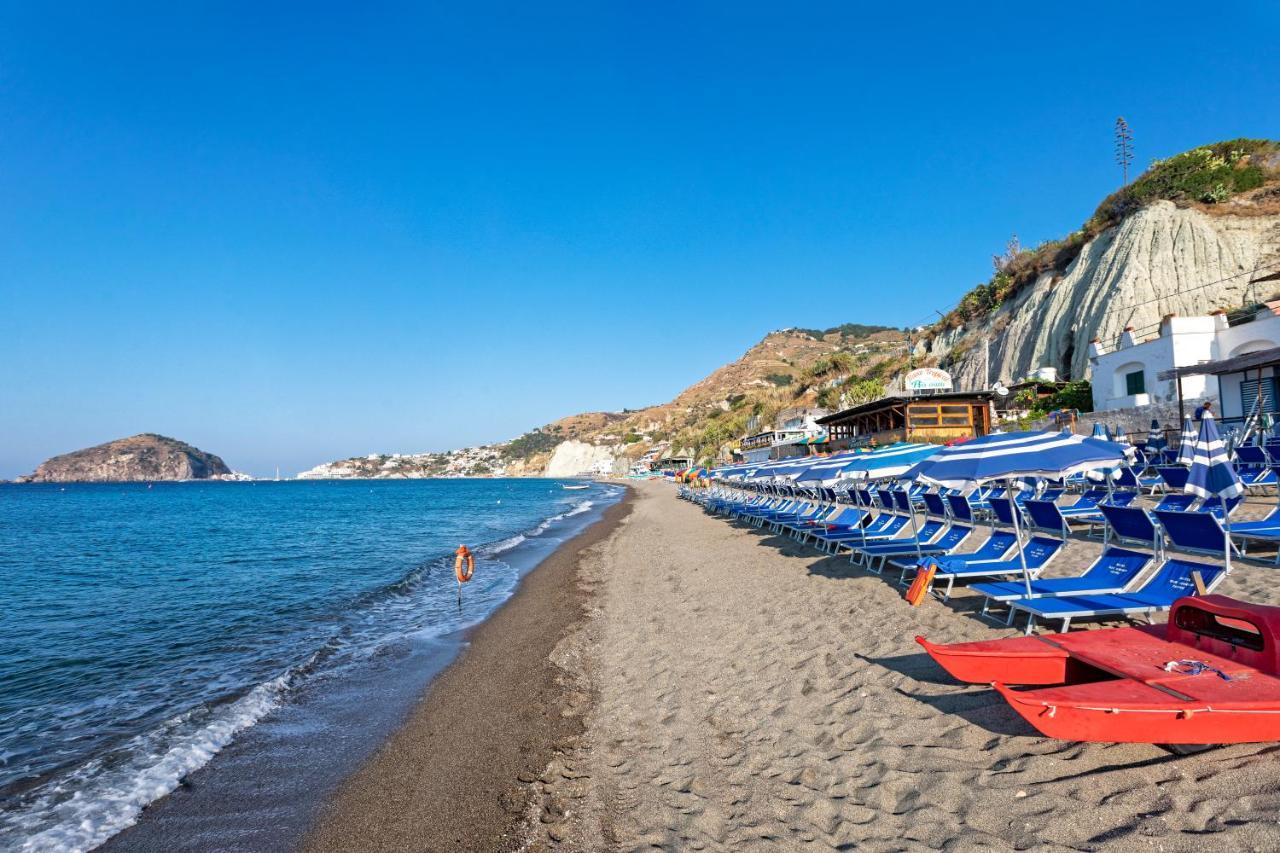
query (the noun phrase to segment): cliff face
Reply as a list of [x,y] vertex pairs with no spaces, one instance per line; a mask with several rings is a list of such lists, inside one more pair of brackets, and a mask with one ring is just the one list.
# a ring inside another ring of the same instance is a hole
[[101,482],[166,481],[213,478],[233,475],[222,459],[178,440],[154,434],[141,434],[51,458],[39,466],[32,474],[19,478],[19,482]]
[[[1280,290],[1280,281],[1258,281],[1271,266],[1280,266],[1280,215],[1241,208],[1235,212],[1202,210],[1159,201],[1134,213],[1084,246],[1079,256],[1063,271],[1046,272],[981,323],[937,334],[922,346],[956,377],[958,387],[979,388],[994,380],[1016,381],[1042,365],[1056,367],[1063,378],[1090,379],[1088,352],[1090,340],[1098,338],[1111,349],[1126,326],[1133,326],[1141,337],[1153,337],[1163,315],[1198,315],[1269,299]],[[984,339],[990,340],[990,373],[984,370]]]

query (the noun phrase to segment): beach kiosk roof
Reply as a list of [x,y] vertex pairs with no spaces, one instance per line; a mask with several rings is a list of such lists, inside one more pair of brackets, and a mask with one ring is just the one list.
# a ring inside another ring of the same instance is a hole
[[991,401],[995,394],[988,391],[965,391],[888,397],[841,411],[818,419],[817,423],[827,428],[833,447],[840,448],[874,439],[882,445],[901,441],[941,441],[986,435],[991,429]]

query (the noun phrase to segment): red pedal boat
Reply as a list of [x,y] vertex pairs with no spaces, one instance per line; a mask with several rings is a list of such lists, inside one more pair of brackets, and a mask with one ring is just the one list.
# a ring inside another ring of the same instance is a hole
[[[1045,735],[1063,740],[1191,745],[1280,741],[1280,607],[1251,604],[1219,595],[1183,598],[1174,603],[1167,625],[1118,628],[945,645],[932,644],[923,637],[916,638],[935,661],[960,681],[992,684],[1018,713]],[[1009,685],[1047,685],[1036,689],[1013,690]]]

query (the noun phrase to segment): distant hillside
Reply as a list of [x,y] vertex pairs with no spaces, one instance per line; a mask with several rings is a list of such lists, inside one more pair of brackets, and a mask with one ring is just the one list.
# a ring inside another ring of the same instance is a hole
[[154,434],[142,434],[54,457],[41,464],[33,473],[20,478],[17,482],[113,482],[206,479],[233,475],[222,459],[178,440]]
[[[783,409],[820,406],[832,408],[876,399],[907,362],[910,344],[907,334],[887,327],[850,324],[825,330],[788,329],[772,332],[738,359],[684,390],[672,402],[619,413],[586,413],[563,418],[510,442],[504,449],[514,473],[545,471],[562,441],[610,447],[618,459],[631,461],[656,448],[714,457],[725,443],[742,435],[753,417],[764,429]],[[558,464],[552,470],[565,471]],[[588,458],[578,451],[574,456]]]

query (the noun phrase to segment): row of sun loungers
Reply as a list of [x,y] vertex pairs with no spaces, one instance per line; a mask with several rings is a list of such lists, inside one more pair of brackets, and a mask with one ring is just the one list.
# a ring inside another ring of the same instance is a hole
[[[1135,506],[1136,492],[1088,491],[1068,506],[1055,503],[1062,492],[1050,489],[1036,497],[1024,492],[1011,499],[1000,489],[970,496],[952,493],[894,489],[857,489],[855,506],[797,496],[740,493],[726,488],[686,493],[709,511],[790,536],[829,554],[848,554],[850,561],[878,573],[895,567],[900,584],[923,562],[937,565],[933,581],[944,601],[950,598],[958,581],[984,597],[981,613],[994,616],[992,607],[1003,608],[1007,624],[1025,616],[1028,634],[1039,620],[1061,622],[1063,631],[1080,619],[1150,615],[1169,608],[1179,597],[1213,589],[1226,576],[1222,566],[1188,558],[1195,555],[1222,556],[1230,540],[1222,524],[1236,505],[1198,501],[1184,494],[1167,494],[1152,511]],[[1102,526],[1106,540],[1101,554],[1078,576],[1046,579],[1040,575],[1063,550],[1075,524]],[[1264,520],[1232,524],[1231,536],[1280,545],[1280,507]],[[957,554],[985,517],[993,523],[991,533],[976,551]],[[1017,540],[1011,529],[1015,511],[1029,536],[1019,554]]]

